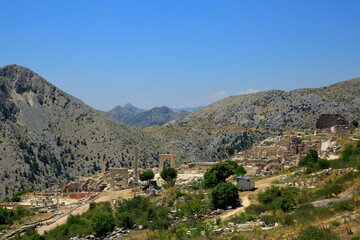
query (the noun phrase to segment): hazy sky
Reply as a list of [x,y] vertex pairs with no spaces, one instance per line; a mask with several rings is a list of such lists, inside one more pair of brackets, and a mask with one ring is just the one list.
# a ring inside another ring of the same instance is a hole
[[275,89],[289,90],[306,87],[318,87],[360,76],[360,0],[340,0],[286,0],[242,1],[220,0],[216,1],[204,0],[150,0],[103,0],[50,0],[43,1],[31,0],[1,0],[0,23],[0,65],[17,64],[30,68],[58,87],[97,109],[108,110],[118,104],[123,105],[128,102],[143,108],[166,105],[173,107],[184,107],[205,105],[224,97],[235,94]]

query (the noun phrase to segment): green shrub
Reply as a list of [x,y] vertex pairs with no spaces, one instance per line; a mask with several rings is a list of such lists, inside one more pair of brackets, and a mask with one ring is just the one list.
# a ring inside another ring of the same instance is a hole
[[149,226],[149,228],[152,230],[158,229],[156,230],[162,230],[166,229],[171,225],[171,221],[168,215],[169,211],[168,208],[162,206],[158,206],[154,211],[153,209],[151,216],[148,212]]
[[261,203],[271,205],[274,207],[272,208],[279,209],[284,211],[288,211],[290,210],[296,206],[295,197],[298,193],[300,191],[296,189],[291,187],[285,188],[281,188],[276,186],[272,186],[264,191],[265,192],[260,192],[258,195],[258,199]]
[[0,205],[0,225],[4,225],[11,224],[12,222],[11,218],[10,220],[11,213],[12,212],[7,209],[8,208],[2,207]]
[[294,196],[290,195],[284,195],[282,196],[277,198],[274,204],[278,210],[279,209],[280,209],[286,212],[292,209],[296,206],[296,204]]
[[126,229],[131,229],[135,223],[134,217],[131,213],[127,212],[118,212],[115,217],[116,217],[116,225],[120,227],[124,227]]
[[244,175],[248,172],[244,169],[244,167],[240,165],[238,166],[237,167],[235,171],[236,175],[240,176],[238,175]]
[[316,150],[312,149],[310,149],[306,155],[299,161],[298,165],[304,167],[302,166],[308,167],[306,166],[311,166],[317,162],[318,158],[318,154]]
[[93,229],[95,232],[100,234],[108,232],[113,230],[115,226],[115,221],[113,216],[111,212],[106,211],[102,211],[100,212],[96,212],[91,218],[91,225]]
[[229,222],[234,222],[235,224],[244,223],[251,221],[256,221],[257,219],[257,217],[256,216],[251,214],[247,214],[243,212],[239,213],[241,214],[237,214],[233,217],[229,219]]
[[93,209],[95,209],[96,205],[96,203],[94,202],[90,202],[89,206],[90,210]]
[[233,240],[243,240],[246,239],[242,236],[234,236],[230,239]]
[[261,218],[261,220],[265,222],[266,225],[272,224],[276,224],[274,223],[279,222],[279,220],[276,216],[272,215],[262,215]]
[[335,220],[331,221],[331,225],[337,227],[335,226],[339,226],[342,224],[338,221]]
[[318,164],[320,169],[326,169],[330,167],[330,161],[327,161],[329,160],[319,158],[318,160]]
[[343,184],[331,183],[327,183],[320,189],[314,193],[314,196],[317,196],[317,199],[323,199],[331,197],[334,197],[334,195],[338,195],[340,193],[345,190],[345,186]]
[[290,226],[294,225],[294,220],[295,220],[293,215],[289,214],[285,214],[282,219],[282,224],[286,226]]
[[164,168],[160,174],[161,178],[168,182],[173,180],[176,179],[177,175],[177,171],[173,168]]
[[310,240],[308,239],[317,240],[338,240],[339,238],[336,234],[329,229],[327,228],[322,228],[313,226],[309,226],[302,230],[296,240]]
[[216,208],[226,209],[229,206],[236,207],[240,206],[239,194],[238,191],[237,187],[233,184],[228,182],[223,182],[218,184],[218,185],[214,187],[211,193],[213,202],[213,206]]
[[356,129],[359,125],[359,122],[355,120],[354,119],[351,123]]
[[67,219],[67,223],[70,224],[77,224],[81,222],[81,219],[79,214],[75,215],[70,214],[68,218]]
[[139,179],[142,181],[148,181],[154,178],[154,176],[155,176],[153,171],[152,170],[148,170],[143,172],[139,175]]
[[13,202],[20,202],[21,201],[21,197],[19,196],[13,196],[11,200]]
[[355,207],[355,206],[352,200],[342,200],[344,201],[339,201],[333,204],[334,207],[336,211],[340,212],[345,211],[353,211]]
[[269,210],[269,207],[268,207],[264,205],[256,204],[253,204],[249,205],[249,206],[245,208],[245,212],[248,214],[253,214],[258,216],[263,213]]

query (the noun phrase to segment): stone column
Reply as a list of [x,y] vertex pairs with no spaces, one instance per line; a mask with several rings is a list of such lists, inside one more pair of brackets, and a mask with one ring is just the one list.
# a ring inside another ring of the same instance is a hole
[[175,168],[175,164],[174,149],[174,142],[172,142],[171,145],[171,151],[170,155],[171,165],[172,168]]
[[114,172],[112,171],[110,171],[110,179],[111,177],[110,182],[110,191],[113,191],[114,190],[115,180]]
[[134,166],[134,171],[133,175],[135,183],[138,183],[138,147],[135,147]]

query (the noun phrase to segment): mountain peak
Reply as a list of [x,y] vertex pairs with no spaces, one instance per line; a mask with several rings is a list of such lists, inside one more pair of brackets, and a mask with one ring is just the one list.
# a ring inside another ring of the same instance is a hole
[[138,108],[133,105],[129,103],[128,103],[124,105],[124,108],[134,112],[139,113],[145,111],[145,110]]

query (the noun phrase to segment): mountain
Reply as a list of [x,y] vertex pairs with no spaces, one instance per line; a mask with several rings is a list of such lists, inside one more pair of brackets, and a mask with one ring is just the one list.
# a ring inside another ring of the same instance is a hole
[[217,125],[225,125],[234,124],[245,127],[268,129],[269,130],[277,130],[296,129],[300,130],[309,129],[315,129],[315,124],[318,117],[322,114],[340,114],[350,122],[355,119],[360,120],[360,78],[356,78],[324,87],[309,89],[298,89],[293,91],[287,92],[279,90],[274,90],[245,95],[231,96],[214,103],[178,122],[184,122],[207,119]]
[[199,106],[201,107],[193,107],[177,108],[170,108],[175,112],[186,111],[192,113],[197,111],[205,107],[203,106]]
[[104,170],[110,167],[126,167],[132,165],[135,144],[140,147],[140,166],[156,166],[158,159],[155,141],[132,127],[122,123],[88,106],[79,100],[67,94],[48,82],[40,76],[29,69],[14,64],[0,68],[0,178],[3,182],[0,186],[0,196],[10,195],[21,189],[27,188],[47,187],[53,184],[63,182],[72,177],[92,173],[99,170]]
[[124,107],[118,106],[115,107],[109,111],[104,113],[120,121],[133,126],[140,127],[145,127],[157,125],[162,125],[171,121],[183,118],[191,113],[183,110],[176,113],[167,106],[157,107],[153,108],[149,110],[145,110],[137,108],[130,104],[126,104]]
[[124,104],[124,108],[127,109],[132,112],[139,113],[146,111],[146,110],[138,108],[129,103],[128,102],[125,106]]
[[273,90],[243,95],[231,96],[209,105],[194,113],[189,115],[182,119],[171,122],[161,126],[155,126],[144,129],[150,135],[155,137],[161,143],[176,141],[175,147],[181,161],[187,162],[202,161],[214,161],[227,158],[227,152],[234,150],[241,151],[270,135],[276,134],[281,130],[298,130],[315,129],[316,121],[321,114],[340,114],[349,122],[355,119],[360,121],[360,77],[324,87],[309,89],[300,89],[288,92],[277,90]]

